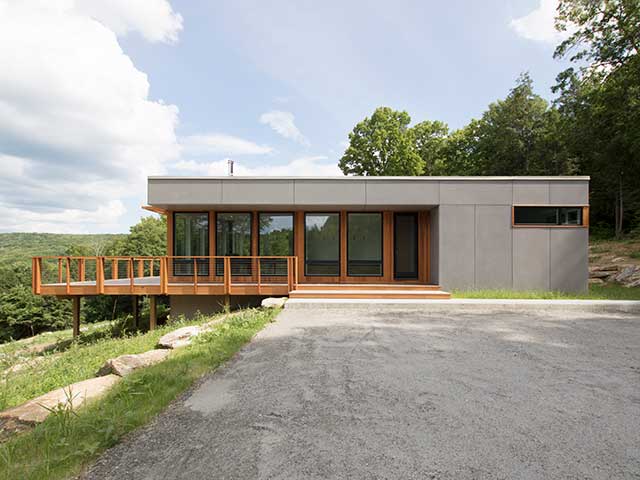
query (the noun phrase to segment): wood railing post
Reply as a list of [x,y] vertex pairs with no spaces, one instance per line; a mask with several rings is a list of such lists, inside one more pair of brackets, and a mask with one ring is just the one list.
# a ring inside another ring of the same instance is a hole
[[113,280],[117,280],[119,276],[118,267],[118,260],[119,259],[115,258],[113,259],[112,260],[112,278]]
[[160,258],[160,288],[161,294],[168,294],[168,266],[169,258],[165,256]]
[[299,274],[298,268],[299,270],[298,258],[296,255],[294,258],[294,284],[295,288],[297,288],[298,282],[298,272]]
[[133,293],[134,289],[134,261],[133,257],[130,257],[128,263],[128,274],[130,286],[130,292]]
[[194,270],[193,268],[194,276],[194,283],[193,281],[194,289],[194,294],[197,294],[198,290],[198,279],[197,264],[197,260],[198,259],[194,258],[193,259]]
[[79,281],[83,282],[84,280],[85,282],[85,259],[83,258],[79,258],[78,261],[78,271]]
[[32,288],[34,294],[41,294],[41,285],[42,257],[33,257],[32,260]]
[[66,293],[69,294],[70,292],[70,285],[71,281],[70,274],[70,257],[66,257]]
[[293,274],[292,259],[289,257],[287,257],[287,278],[288,292],[291,292],[293,289]]
[[257,275],[257,283],[258,295],[262,294],[261,293],[261,273],[260,258],[257,258],[257,263],[256,261],[257,269],[256,267]]
[[63,282],[62,265],[62,260],[64,260],[60,257],[59,259],[58,257],[58,283],[62,283]]
[[231,261],[230,257],[224,257],[223,261],[224,263],[224,278],[225,294],[230,294],[231,290]]
[[143,259],[139,259],[138,262],[138,277],[144,277],[144,261]]
[[96,257],[96,290],[98,294],[104,294],[104,257]]

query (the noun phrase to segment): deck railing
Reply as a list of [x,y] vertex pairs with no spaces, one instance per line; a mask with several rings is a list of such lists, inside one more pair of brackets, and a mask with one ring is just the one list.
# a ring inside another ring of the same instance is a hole
[[298,259],[294,256],[82,256],[41,256],[32,258],[32,289],[35,294],[69,295],[117,294],[235,294],[259,294],[294,290],[298,282]]

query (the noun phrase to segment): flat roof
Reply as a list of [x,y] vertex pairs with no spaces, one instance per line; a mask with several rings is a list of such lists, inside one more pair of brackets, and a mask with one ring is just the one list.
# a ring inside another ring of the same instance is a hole
[[554,181],[586,181],[590,180],[590,176],[327,176],[322,177],[304,176],[149,176],[148,180],[257,180],[310,180],[351,181],[356,180],[360,181],[364,180],[371,181],[387,180],[416,181],[445,181],[449,180],[456,181]]

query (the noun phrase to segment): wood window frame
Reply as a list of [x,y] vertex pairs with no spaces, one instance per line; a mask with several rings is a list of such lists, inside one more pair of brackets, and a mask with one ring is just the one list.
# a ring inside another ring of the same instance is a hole
[[[511,210],[511,222],[512,228],[585,228],[589,228],[589,205],[579,204],[575,205],[567,204],[513,204]],[[518,207],[529,207],[552,208],[582,208],[582,224],[578,225],[565,225],[543,224],[515,224],[515,209]]]

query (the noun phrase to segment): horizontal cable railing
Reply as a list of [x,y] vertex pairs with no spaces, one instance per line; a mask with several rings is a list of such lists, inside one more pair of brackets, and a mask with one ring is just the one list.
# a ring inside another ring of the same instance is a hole
[[62,294],[147,293],[168,294],[171,286],[180,286],[191,285],[194,293],[203,293],[198,286],[224,286],[223,294],[233,293],[233,285],[256,285],[258,295],[263,285],[286,285],[289,292],[298,284],[298,261],[296,256],[83,256],[42,256],[32,258],[32,287],[35,294],[45,293]]

